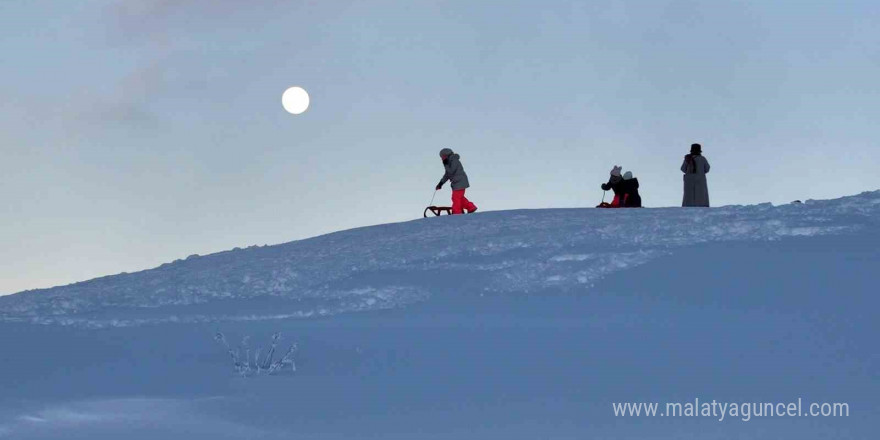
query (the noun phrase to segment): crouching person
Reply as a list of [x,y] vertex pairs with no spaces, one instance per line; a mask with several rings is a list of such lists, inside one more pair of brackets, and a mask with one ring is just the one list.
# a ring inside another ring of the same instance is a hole
[[623,194],[623,190],[621,173],[622,167],[618,166],[614,166],[610,172],[610,177],[607,183],[601,184],[601,189],[604,191],[614,190],[614,197],[611,203],[602,202],[598,207],[601,208],[618,208],[622,206]]
[[631,171],[627,171],[622,177],[622,181],[620,183],[621,190],[623,194],[622,206],[626,208],[635,208],[642,207],[642,201],[638,190],[639,188],[639,184],[638,179],[634,177]]

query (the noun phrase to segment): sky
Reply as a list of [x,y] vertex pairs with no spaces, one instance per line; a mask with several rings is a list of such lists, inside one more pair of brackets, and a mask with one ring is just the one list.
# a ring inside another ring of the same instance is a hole
[[[681,205],[681,159],[697,141],[713,167],[708,177],[712,206],[832,198],[880,188],[876,120],[880,114],[880,5],[875,1],[478,1],[84,0],[80,2],[4,0],[0,9],[0,294],[61,285],[105,275],[138,271],[193,254],[203,255],[237,247],[281,243],[351,228],[420,218],[444,172],[437,152],[446,146],[458,152],[472,184],[466,193],[483,211],[596,206],[612,165],[621,165],[639,178],[643,203],[650,208]],[[280,106],[283,91],[297,85],[309,91],[312,106],[302,115],[290,115]],[[449,185],[436,194],[435,204],[449,204]]]

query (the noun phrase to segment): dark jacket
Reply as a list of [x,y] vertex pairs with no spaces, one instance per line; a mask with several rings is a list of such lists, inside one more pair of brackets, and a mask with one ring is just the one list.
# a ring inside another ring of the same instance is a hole
[[621,201],[623,198],[623,188],[621,184],[623,181],[622,176],[612,175],[607,183],[601,185],[601,189],[605,191],[612,190],[616,197],[617,195]]
[[638,191],[639,183],[637,178],[632,178],[627,180],[625,179],[621,181],[620,186],[623,194],[622,198],[623,202],[622,203],[623,207],[633,208],[642,206],[641,202],[641,198]]
[[469,188],[469,182],[468,177],[460,161],[460,155],[453,153],[444,160],[445,173],[439,184],[440,187],[448,181],[451,181],[452,190],[459,190]]

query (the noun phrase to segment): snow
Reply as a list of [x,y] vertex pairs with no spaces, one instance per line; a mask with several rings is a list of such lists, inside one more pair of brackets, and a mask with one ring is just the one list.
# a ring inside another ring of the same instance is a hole
[[[274,246],[252,247],[179,260],[150,270],[105,277],[76,284],[0,297],[0,438],[199,438],[698,438],[727,437],[867,438],[880,405],[878,382],[876,270],[880,261],[880,191],[802,204],[622,210],[574,209],[524,210],[446,216],[351,230]],[[754,419],[748,422],[701,419],[620,418],[613,415],[610,404],[620,401],[683,401],[695,398],[737,401],[786,401],[799,398],[850,403],[852,415],[846,418]],[[225,348],[212,339],[219,332],[235,343],[248,335],[255,350],[279,330],[284,338],[278,349],[297,342],[296,370],[244,378],[235,373]]]
[[[443,272],[465,280],[459,288],[506,292],[532,291],[551,286],[575,288],[664,255],[676,248],[709,242],[747,240],[775,240],[786,237],[853,233],[872,225],[877,211],[873,193],[832,203],[814,202],[775,208],[769,205],[723,207],[718,209],[657,209],[632,211],[554,210],[498,212],[459,218],[437,218],[348,231],[281,245],[230,251],[202,257],[196,255],[143,272],[106,277],[67,286],[24,293],[0,299],[2,319],[98,326],[191,321],[305,317],[397,307],[430,297],[438,277],[421,274]],[[271,298],[270,312],[234,309],[219,314],[212,305],[231,299],[238,299]],[[287,313],[277,313],[277,307],[285,307]],[[112,318],[103,312],[113,308]]]

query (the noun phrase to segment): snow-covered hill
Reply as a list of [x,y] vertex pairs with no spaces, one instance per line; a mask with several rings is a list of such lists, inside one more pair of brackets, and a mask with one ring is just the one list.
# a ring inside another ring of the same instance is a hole
[[[880,402],[879,361],[876,338],[880,331],[877,290],[880,249],[880,191],[840,199],[779,206],[764,205],[698,209],[597,210],[579,209],[490,212],[362,228],[280,245],[236,250],[174,262],[150,270],[0,297],[0,439],[352,439],[789,438],[874,438]],[[618,402],[692,402],[696,398],[703,402],[843,402],[849,404],[849,417],[726,417],[619,417],[611,407]],[[282,332],[281,349],[296,341],[296,372],[240,376],[233,370],[227,348],[214,340],[219,331],[234,349],[266,350],[272,334]]]
[[851,234],[877,226],[880,212],[880,191],[832,201],[813,201],[776,207],[769,204],[703,209],[677,209],[612,210],[574,209],[493,212],[472,216],[427,219],[351,230],[279,245],[238,249],[206,256],[193,256],[137,273],[110,276],[56,288],[37,290],[0,298],[0,318],[8,320],[83,324],[92,326],[123,325],[169,321],[175,322],[309,317],[388,308],[412,303],[449,290],[466,291],[472,294],[533,292],[545,289],[588,289],[595,281],[671,253],[680,248],[704,243],[774,241],[785,237]]

